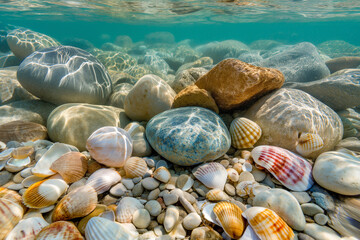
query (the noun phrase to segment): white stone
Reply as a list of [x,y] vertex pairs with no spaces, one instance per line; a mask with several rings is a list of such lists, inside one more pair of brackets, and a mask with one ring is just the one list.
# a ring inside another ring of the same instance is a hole
[[183,220],[183,225],[186,230],[192,230],[199,226],[200,225],[202,221],[200,216],[196,213],[193,212],[193,213],[188,214]]
[[164,220],[164,227],[167,232],[169,232],[174,228],[176,223],[178,222],[179,218],[179,211],[176,206],[171,205],[167,207]]
[[154,200],[152,200],[148,201],[145,205],[145,209],[149,212],[151,216],[157,216],[161,213],[162,209],[160,203],[158,201]]
[[141,229],[146,228],[149,226],[151,219],[149,212],[145,209],[138,209],[133,213],[133,217],[132,221],[133,223],[136,227]]
[[305,233],[317,240],[339,240],[341,239],[337,233],[333,230],[330,228],[325,226],[321,226],[315,223],[307,223],[305,226],[304,233]]

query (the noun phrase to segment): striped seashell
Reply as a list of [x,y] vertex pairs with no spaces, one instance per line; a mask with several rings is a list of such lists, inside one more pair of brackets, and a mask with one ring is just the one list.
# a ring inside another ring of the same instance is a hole
[[35,239],[37,234],[45,227],[49,225],[42,217],[32,217],[30,218],[24,219],[19,222],[7,236],[5,240],[30,240]]
[[68,184],[71,183],[75,182],[81,179],[85,174],[87,170],[87,167],[88,161],[85,155],[79,152],[68,152],[63,155],[51,164],[50,169],[51,170],[60,174],[63,178]]
[[84,239],[77,228],[76,227],[72,222],[62,221],[57,221],[43,228],[36,237],[36,240],[84,240]]
[[137,209],[143,209],[144,207],[140,202],[138,199],[131,197],[125,197],[121,199],[116,209],[116,220],[121,223],[131,223],[133,214]]
[[226,233],[229,236],[234,239],[236,239],[240,238],[244,231],[245,227],[245,222],[242,216],[242,210],[235,204],[228,202],[223,201],[218,203],[214,206],[213,211],[217,218],[217,220],[221,225],[223,229]]
[[124,169],[126,173],[126,177],[129,178],[143,177],[148,170],[148,168],[146,162],[143,158],[135,157],[131,157],[125,161]]
[[78,229],[82,235],[85,235],[85,229],[88,222],[91,218],[98,216],[102,213],[108,210],[109,209],[106,205],[98,204],[97,204],[94,210],[89,214],[85,217],[84,217],[79,221],[78,226],[77,224]]
[[14,203],[20,205],[18,206],[23,206],[22,202],[22,198],[20,194],[19,195],[16,191],[10,190],[6,188],[0,187],[0,199],[5,199],[13,202]]
[[102,127],[95,131],[91,135],[87,140],[86,146],[92,158],[93,158],[100,163],[110,167],[123,167],[127,159],[131,156],[133,148],[132,140],[130,135],[123,129],[116,127]]
[[261,240],[269,240],[278,239],[287,240],[294,239],[294,234],[291,228],[273,211],[269,209],[261,207],[251,207],[246,210],[243,215],[245,216],[248,222]]
[[86,185],[92,186],[96,191],[99,194],[103,193],[109,190],[110,188],[121,180],[121,177],[119,173],[113,169],[107,168],[101,168],[90,175],[90,176],[86,182]]
[[219,189],[213,189],[209,191],[206,194],[206,199],[207,199],[211,201],[220,201],[229,200],[230,198],[225,192]]
[[280,182],[286,187],[294,191],[305,191],[309,189],[314,183],[312,175],[312,167],[309,162],[305,159],[285,149],[279,147],[263,145],[254,148],[251,152],[252,157],[257,164],[265,168]]
[[8,234],[18,223],[22,218],[24,213],[24,209],[19,205],[9,200],[4,198],[0,198],[0,214],[1,212],[0,219],[0,239],[4,239]]
[[301,133],[298,140],[296,147],[296,151],[301,155],[305,157],[309,156],[310,155],[314,152],[319,150],[323,148],[324,144],[323,140],[318,134],[308,133]]
[[63,220],[67,220],[71,219],[85,216],[91,213],[95,208],[98,200],[96,191],[93,187],[86,185],[76,189],[72,191],[68,194],[64,196],[61,200],[56,206],[53,212],[52,217],[52,222]]
[[222,190],[223,190],[227,179],[227,172],[223,165],[219,163],[215,162],[210,162],[212,163],[207,163],[199,167],[193,174],[196,178],[206,186],[209,188],[216,188]]
[[10,172],[18,172],[25,168],[27,166],[31,163],[31,161],[30,157],[25,157],[27,158],[21,159],[10,158],[7,162],[5,166],[5,169]]
[[15,151],[12,151],[11,156],[16,159],[22,159],[26,158],[30,156],[34,153],[34,148],[31,146],[26,146],[22,147],[19,147],[13,150]]
[[249,148],[253,148],[254,144],[260,139],[262,132],[262,131],[259,125],[249,119],[245,118],[235,118],[232,122],[229,129],[231,137],[231,142],[233,147],[239,149]]
[[164,183],[166,183],[170,180],[171,176],[170,172],[169,171],[166,167],[162,166],[158,168],[154,171],[153,176],[156,179]]
[[65,191],[67,190],[68,186],[64,180],[58,179],[47,179],[35,183],[28,188],[24,193],[22,197],[24,203],[27,207],[32,208],[42,208],[47,207],[54,204]]

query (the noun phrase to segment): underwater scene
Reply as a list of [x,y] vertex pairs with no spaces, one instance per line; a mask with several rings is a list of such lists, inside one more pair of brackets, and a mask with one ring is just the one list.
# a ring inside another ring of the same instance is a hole
[[70,0],[50,1],[30,0],[0,0],[0,240],[178,240],[231,240],[353,240],[360,239],[360,0],[350,0]]

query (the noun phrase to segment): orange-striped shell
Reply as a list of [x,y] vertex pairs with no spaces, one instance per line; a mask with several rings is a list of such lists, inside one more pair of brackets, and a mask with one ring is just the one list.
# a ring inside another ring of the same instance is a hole
[[68,152],[63,155],[54,162],[51,164],[50,169],[51,170],[59,173],[67,183],[72,183],[77,181],[81,179],[85,174],[87,170],[87,166],[88,162],[86,156],[83,154],[79,152]]
[[130,178],[143,177],[148,170],[146,162],[143,158],[137,157],[131,157],[125,161],[124,169],[126,173],[126,177]]
[[15,227],[22,218],[24,213],[24,209],[19,205],[7,199],[1,198],[0,199],[0,239],[5,239],[5,238],[10,231]]
[[40,232],[36,237],[36,240],[84,240],[84,239],[77,228],[76,227],[72,222],[61,221],[57,221],[43,228]]
[[220,201],[229,200],[230,198],[225,192],[219,189],[212,189],[206,193],[206,199],[210,200],[211,201]]
[[237,118],[232,121],[232,122],[229,129],[231,137],[231,142],[233,147],[239,149],[248,148],[252,148],[256,142],[260,139],[262,132],[262,131],[259,125],[249,119],[245,118]]
[[301,155],[305,157],[309,156],[310,154],[323,148],[324,144],[323,140],[318,134],[306,133],[301,133],[296,147],[296,151]]
[[255,232],[261,240],[275,240],[273,239],[289,240],[294,239],[294,234],[291,228],[273,211],[269,209],[261,207],[251,207],[244,212],[244,215],[251,226]]

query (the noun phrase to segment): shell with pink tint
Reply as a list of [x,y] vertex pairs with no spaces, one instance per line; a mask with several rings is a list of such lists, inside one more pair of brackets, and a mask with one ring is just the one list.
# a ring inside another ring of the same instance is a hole
[[4,198],[0,198],[0,214],[1,212],[0,219],[0,239],[5,239],[5,238],[10,231],[15,227],[22,218],[24,213],[24,209],[19,205],[9,200]]
[[86,182],[86,185],[88,185],[94,188],[98,194],[104,193],[105,192],[109,190],[110,188],[121,180],[121,177],[119,173],[113,169],[109,168],[101,168],[90,175]]
[[285,149],[279,147],[263,145],[254,148],[251,152],[252,157],[257,164],[263,167],[269,171],[274,177],[286,187],[294,191],[305,191],[309,189],[314,183],[312,175],[312,167],[309,162],[305,159]]
[[43,228],[36,237],[36,240],[65,240],[63,239],[70,240],[82,240],[84,239],[79,231],[74,224],[75,223],[64,221],[57,221]]
[[301,133],[298,140],[296,148],[296,151],[301,155],[305,157],[306,157],[312,154],[312,153],[321,149],[324,147],[324,143],[322,138],[317,134],[309,133]]
[[21,220],[12,231],[8,234],[6,239],[4,240],[29,240],[36,239],[36,235],[45,227],[49,225],[42,217],[32,217]]
[[211,162],[203,165],[198,168],[193,174],[197,179],[207,187],[210,188],[216,188],[222,190],[223,190],[227,179],[228,174],[224,166],[219,163],[215,162]]

